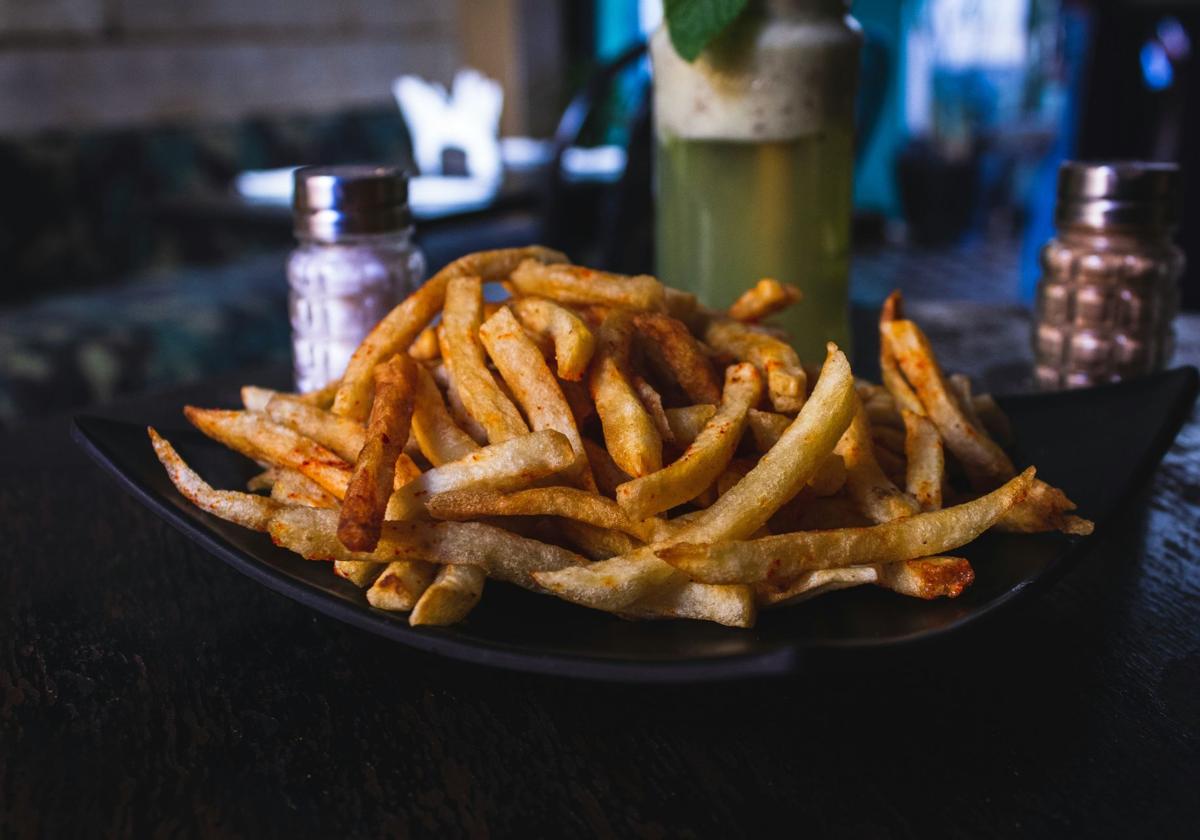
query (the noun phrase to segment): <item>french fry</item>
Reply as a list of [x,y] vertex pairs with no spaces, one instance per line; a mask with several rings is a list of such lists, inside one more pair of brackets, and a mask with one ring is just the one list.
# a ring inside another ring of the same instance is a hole
[[1003,450],[966,418],[950,390],[925,335],[912,321],[894,320],[883,325],[883,336],[895,357],[901,371],[916,392],[924,411],[936,425],[945,445],[962,465],[972,486],[979,490],[991,489],[1015,473],[1015,468]]
[[[467,411],[456,386],[444,364],[440,364],[430,368],[430,372],[439,386],[445,390],[445,402],[454,423],[460,428],[479,446],[488,443],[487,432]],[[438,335],[442,341],[442,332],[439,324]]]
[[696,583],[688,581],[648,595],[621,612],[625,616],[638,619],[672,619],[683,618],[715,622],[727,626],[745,628],[754,626],[756,611],[753,594],[750,588],[745,586],[716,586]]
[[605,610],[620,611],[661,587],[682,585],[677,573],[655,555],[670,545],[682,542],[706,543],[741,539],[759,530],[782,505],[797,494],[826,459],[852,419],[855,405],[852,374],[846,357],[830,343],[828,356],[812,396],[774,448],[767,452],[751,472],[688,525],[666,541],[585,567],[535,574],[535,579],[545,588],[570,601]]
[[168,441],[160,436],[152,426],[146,428],[156,455],[166,470],[169,478],[182,495],[199,508],[217,517],[256,531],[265,531],[270,518],[280,509],[281,504],[273,499],[250,493],[214,489],[189,467]]
[[901,411],[905,428],[906,485],[907,491],[918,503],[923,511],[938,510],[942,505],[942,486],[945,476],[942,443],[936,428],[929,419],[905,409]]
[[777,411],[794,415],[803,405],[807,394],[806,374],[795,351],[782,341],[746,325],[731,319],[714,319],[708,326],[705,335],[706,342],[720,352],[728,354],[738,360],[754,364],[763,375],[772,404]]
[[649,382],[640,375],[634,374],[631,383],[643,407],[650,417],[662,441],[667,444],[675,446],[676,442],[664,409],[662,396],[658,392]]
[[706,403],[680,407],[664,409],[664,413],[673,438],[678,445],[687,446],[693,442],[704,427],[716,413],[717,409],[716,405]]
[[375,608],[390,611],[412,611],[433,582],[439,571],[439,567],[421,560],[405,559],[391,562],[386,565],[357,561],[336,561],[335,565],[357,568],[372,576],[373,580],[366,593],[367,602]]
[[977,395],[973,398],[974,410],[982,422],[988,434],[995,440],[1002,444],[1007,445],[1013,441],[1012,427],[1007,417],[991,395],[986,393]]
[[418,335],[408,349],[408,355],[415,360],[426,361],[437,359],[440,355],[440,348],[437,341],[436,330],[433,326],[426,326]]
[[276,423],[285,426],[331,450],[350,463],[356,460],[365,440],[366,428],[359,422],[327,412],[292,395],[277,393],[270,397],[262,412]]
[[263,490],[270,492],[276,482],[277,476],[277,470],[272,466],[246,480],[246,490],[250,492],[257,492]]
[[274,390],[252,385],[244,385],[240,390],[240,396],[245,410],[259,413],[264,412],[271,398],[280,393]]
[[513,270],[511,280],[518,294],[547,298],[562,303],[574,305],[597,305],[635,310],[663,311],[666,307],[666,293],[661,283],[653,277],[644,275],[632,276],[622,275],[571,265],[555,264],[534,260],[525,260]]
[[572,475],[582,488],[594,490],[596,485],[588,465],[587,455],[571,409],[556,379],[538,350],[507,307],[502,307],[479,328],[479,336],[489,355],[525,413],[530,425],[534,430],[553,429],[565,435],[576,455]]
[[456,425],[431,374],[424,367],[417,365],[417,389],[412,420],[412,434],[425,458],[436,467],[465,457],[478,450],[479,446],[473,438]]
[[745,322],[756,322],[772,315],[801,300],[803,295],[798,287],[788,284],[783,284],[772,278],[763,278],[740,296],[729,308],[728,315],[735,320]]
[[723,397],[717,412],[679,459],[663,469],[626,483],[617,488],[617,502],[631,520],[640,520],[689,501],[718,479],[732,458],[747,424],[747,416],[751,406],[757,403],[762,393],[761,377],[753,365],[742,363],[731,367],[727,370]]
[[785,415],[771,412],[756,410],[750,410],[748,421],[756,447],[759,451],[765,453],[776,444],[791,422],[791,418]]
[[416,389],[416,364],[407,356],[398,354],[376,368],[374,374],[376,385],[364,443],[359,454],[341,508],[338,530],[338,538],[351,550],[370,551],[377,541],[396,477],[396,463],[409,436]]
[[565,540],[593,561],[604,560],[629,553],[641,546],[643,542],[621,531],[598,527],[575,519],[563,519],[558,521],[558,527]]
[[487,366],[484,349],[479,333],[482,322],[482,287],[479,279],[474,277],[455,277],[448,282],[439,340],[446,367],[469,414],[479,422],[487,432],[488,441],[493,444],[528,433],[529,429],[516,407],[500,388]]
[[970,378],[960,373],[955,373],[947,376],[947,384],[952,395],[966,419],[978,430],[987,435],[987,431],[975,408]]
[[662,467],[662,441],[653,421],[639,399],[631,383],[628,361],[632,336],[632,319],[626,310],[614,310],[599,327],[597,348],[589,374],[589,388],[596,406],[608,451],[617,465],[628,474],[637,477],[656,471]]
[[664,313],[644,312],[634,316],[634,325],[644,352],[656,361],[658,367],[663,368],[695,404],[707,403],[716,404],[721,399],[721,383],[714,371],[710,360],[700,347],[699,343],[684,323]]
[[369,413],[373,370],[375,366],[395,354],[407,350],[418,335],[443,307],[448,283],[452,277],[475,276],[486,282],[505,279],[518,264],[527,259],[549,263],[567,262],[566,257],[559,252],[539,246],[479,252],[467,255],[447,265],[390,312],[376,325],[355,351],[342,378],[333,403],[333,413],[364,421]]
[[481,599],[487,575],[479,568],[467,565],[447,565],[438,569],[435,580],[423,593],[410,614],[409,621],[412,626],[431,625],[435,626],[455,624],[463,620]]
[[399,560],[422,560],[440,565],[463,564],[478,566],[490,577],[530,589],[539,589],[531,576],[534,572],[556,570],[587,562],[582,556],[561,547],[519,536],[509,531],[479,522],[385,522],[376,548],[371,552],[354,552],[347,549],[335,538],[337,512],[305,508],[286,508],[277,512],[270,520],[268,531],[274,542],[310,560],[389,563]]
[[656,528],[653,522],[634,521],[616,502],[592,492],[562,486],[526,489],[508,493],[492,491],[467,490],[442,493],[431,497],[426,504],[429,515],[439,520],[467,521],[485,516],[555,516],[587,523],[596,527],[621,531],[643,542],[650,538]]
[[522,326],[538,335],[550,338],[553,342],[557,374],[559,378],[570,381],[582,381],[595,349],[595,337],[583,319],[567,308],[542,298],[521,298],[511,301],[510,306]]
[[287,469],[277,469],[276,478],[271,490],[271,498],[285,504],[334,509],[340,505],[337,499],[314,482],[295,470]]
[[630,480],[631,477],[618,466],[604,447],[584,437],[584,448],[588,455],[590,465],[600,493],[609,497],[614,497],[618,486]]
[[392,493],[385,517],[390,520],[400,520],[426,516],[426,499],[436,494],[461,489],[516,490],[534,481],[566,470],[574,463],[574,452],[568,440],[559,432],[547,429],[481,448],[457,461],[447,463],[426,472]]
[[846,472],[846,485],[851,497],[868,518],[876,522],[884,522],[919,512],[920,508],[916,501],[899,489],[884,473],[877,459],[872,439],[870,426],[860,399],[856,392],[852,398],[855,405],[854,418],[837,445],[836,452],[842,457]]
[[184,415],[204,434],[250,458],[301,472],[339,499],[343,497],[351,475],[351,465],[333,452],[286,427],[273,423],[257,413],[199,408],[185,405]]
[[1049,531],[1056,531],[1079,536],[1085,536],[1093,533],[1094,525],[1091,521],[1069,513],[1077,508],[1063,491],[1039,480],[1035,480],[1027,497],[1020,504],[1013,506],[997,524],[997,530],[1018,533],[1033,533]]
[[888,335],[890,323],[903,318],[902,311],[903,302],[899,290],[894,290],[885,301],[881,309],[879,320],[880,340],[880,362],[883,385],[891,395],[897,408],[909,411],[924,417],[926,409],[903,375],[897,362],[894,349]]
[[871,583],[906,596],[929,600],[941,597],[954,598],[961,594],[974,580],[974,571],[967,559],[952,557],[928,557],[883,565],[861,566],[816,570],[799,575],[784,591],[765,587],[760,596],[760,605],[771,608],[791,605],[828,592]]
[[714,542],[707,544],[678,540],[673,545],[657,550],[659,556],[695,580],[712,583],[761,583],[768,580],[780,582],[783,589],[796,576],[808,571],[849,566],[886,564],[941,554],[966,544],[996,523],[1004,513],[1028,494],[1036,471],[1029,469],[989,494],[967,503],[864,528],[824,531],[803,531],[767,537],[759,540]]

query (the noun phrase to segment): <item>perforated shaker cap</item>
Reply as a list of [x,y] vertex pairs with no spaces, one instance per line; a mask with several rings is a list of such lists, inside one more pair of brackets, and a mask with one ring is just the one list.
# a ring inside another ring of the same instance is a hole
[[1081,225],[1096,228],[1130,227],[1145,228],[1168,228],[1178,223],[1180,196],[1178,165],[1171,163],[1128,161],[1090,162],[1069,161],[1061,164],[1058,181],[1056,220],[1057,226]]
[[294,232],[299,237],[331,242],[348,235],[380,234],[400,231],[412,225],[412,218],[408,203],[408,176],[402,168],[391,166],[359,165],[301,167],[295,171],[293,198]]

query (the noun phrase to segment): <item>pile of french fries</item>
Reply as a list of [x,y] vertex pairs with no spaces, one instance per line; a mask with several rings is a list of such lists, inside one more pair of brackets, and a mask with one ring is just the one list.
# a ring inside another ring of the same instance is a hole
[[887,300],[880,319],[883,385],[855,380],[845,355],[832,344],[821,367],[803,364],[778,331],[761,322],[784,307],[803,304],[799,290],[767,278],[749,290],[727,311],[713,311],[649,276],[623,276],[576,266],[554,250],[536,246],[470,254],[445,267],[385,317],[358,347],[342,379],[317,393],[291,394],[246,386],[240,411],[185,407],[186,417],[203,433],[264,466],[245,492],[212,489],[152,427],[149,438],[176,487],[197,507],[258,532],[307,559],[331,562],[334,572],[365,589],[367,601],[377,609],[408,612],[411,625],[449,625],[467,617],[491,578],[628,618],[690,618],[749,628],[759,609],[791,604],[837,589],[871,583],[916,598],[957,597],[975,578],[968,560],[947,555],[988,530],[1091,532],[1064,493],[1017,469],[999,444],[1010,435],[1007,421],[989,395],[974,395],[966,378],[944,376],[921,329],[903,317],[898,293]]

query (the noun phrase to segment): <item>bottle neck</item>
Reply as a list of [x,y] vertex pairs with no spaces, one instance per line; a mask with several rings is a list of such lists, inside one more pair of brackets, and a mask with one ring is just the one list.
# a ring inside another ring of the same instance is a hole
[[1126,226],[1094,227],[1083,225],[1069,225],[1058,228],[1057,238],[1065,244],[1094,247],[1098,244],[1106,249],[1121,250],[1134,250],[1150,247],[1171,247],[1174,228],[1158,226]]
[[414,230],[410,227],[385,232],[368,234],[353,234],[341,233],[334,237],[324,236],[319,236],[298,232],[296,234],[297,241],[304,246],[367,247],[395,247],[407,245],[411,243]]
[[751,12],[768,18],[785,19],[811,19],[835,17],[841,17],[849,11],[849,3],[844,0],[751,0],[749,7]]

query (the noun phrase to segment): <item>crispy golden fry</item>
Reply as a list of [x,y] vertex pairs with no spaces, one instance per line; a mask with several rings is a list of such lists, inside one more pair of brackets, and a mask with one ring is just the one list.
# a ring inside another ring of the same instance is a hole
[[991,395],[985,394],[976,395],[973,399],[974,410],[982,422],[988,434],[995,440],[1002,444],[1007,445],[1012,443],[1013,437],[1011,425],[1007,417]]
[[1077,507],[1062,490],[1035,479],[1027,498],[1007,512],[997,525],[997,530],[1020,533],[1032,533],[1056,530],[1075,535],[1086,536],[1093,532],[1094,524],[1089,520],[1070,514]]
[[954,373],[947,376],[947,384],[951,394],[965,418],[978,430],[987,435],[986,429],[981,419],[975,410],[971,383],[969,377],[960,373]]
[[438,520],[467,521],[485,516],[555,516],[587,523],[596,527],[618,530],[645,542],[655,531],[655,523],[633,520],[613,501],[595,493],[567,487],[557,486],[522,490],[509,493],[490,491],[466,490],[441,493],[430,498],[426,504],[429,515]]
[[928,557],[884,565],[862,566],[817,570],[800,574],[784,591],[765,586],[760,595],[762,605],[769,607],[787,606],[832,591],[872,583],[907,596],[929,600],[941,597],[954,598],[961,594],[974,580],[974,572],[967,559],[952,557]]
[[884,449],[897,455],[903,455],[905,451],[905,432],[901,429],[888,426],[878,427],[871,423],[868,416],[867,421],[870,428],[872,441],[876,450]]
[[624,555],[584,567],[534,575],[539,584],[567,600],[605,610],[620,611],[662,586],[679,585],[680,579],[673,569],[656,556],[656,552],[677,542],[711,543],[723,540],[741,539],[759,530],[782,505],[798,493],[826,459],[852,419],[855,405],[852,374],[846,357],[830,343],[829,353],[812,396],[783,436],[746,477],[670,539]]
[[664,410],[662,397],[654,387],[640,375],[634,374],[632,378],[632,384],[643,407],[650,417],[663,442],[672,445],[677,444]]
[[623,532],[611,529],[601,528],[575,519],[562,519],[557,523],[563,538],[591,560],[603,560],[631,552],[642,545],[642,541],[636,539]]
[[328,383],[320,388],[312,391],[297,395],[302,399],[325,410],[331,410],[337,394],[342,383],[341,378]]
[[450,376],[469,414],[479,422],[487,432],[489,443],[496,443],[528,433],[529,429],[517,408],[501,389],[487,366],[484,349],[479,333],[482,322],[482,285],[477,277],[455,277],[448,282],[439,338],[443,358]]
[[844,530],[795,532],[751,541],[729,541],[704,545],[681,540],[657,552],[661,558],[683,570],[691,579],[713,583],[761,583],[768,580],[779,582],[782,589],[797,575],[817,569],[893,563],[942,553],[966,544],[997,522],[1003,514],[1027,495],[1033,482],[1034,470],[1030,468],[995,491],[965,504],[899,519],[870,527]]
[[560,380],[559,385],[567,402],[577,427],[583,426],[595,412],[595,408],[592,402],[586,386],[580,382]]
[[[444,364],[434,365],[429,369],[436,382],[445,391],[445,402],[454,423],[479,445],[488,443],[487,432],[467,411],[456,386]],[[438,335],[442,341],[442,331],[439,324]]]
[[516,267],[511,278],[518,294],[548,298],[558,302],[573,305],[594,304],[625,309],[663,311],[666,307],[666,293],[661,283],[653,277],[645,275],[627,276],[572,265],[550,264],[544,261],[526,260]]
[[484,571],[475,566],[465,565],[448,565],[440,568],[434,581],[423,593],[410,614],[409,621],[411,626],[434,625],[449,625],[461,622],[481,599],[486,578]]
[[907,492],[915,498],[923,511],[938,510],[942,505],[942,486],[945,476],[942,442],[936,428],[930,420],[907,410],[902,410],[902,417],[906,428],[905,447]]
[[644,619],[666,619],[683,618],[716,622],[728,626],[746,628],[754,626],[756,611],[753,594],[750,588],[745,586],[715,586],[686,581],[649,594],[623,610],[621,614],[631,618]]
[[271,490],[271,498],[285,504],[334,509],[339,506],[338,500],[313,481],[297,471],[289,469],[277,469],[276,480]]
[[889,345],[903,374],[915,390],[925,412],[937,427],[945,445],[962,465],[973,487],[980,490],[987,490],[1004,481],[1015,472],[1014,466],[1004,451],[967,419],[952,394],[923,332],[912,321],[896,320],[886,324],[883,329],[884,339]]
[[437,359],[440,355],[440,348],[437,340],[436,329],[431,325],[424,328],[410,346],[407,354],[412,358],[419,361],[426,361]]
[[171,481],[183,496],[205,512],[252,530],[265,531],[270,518],[280,509],[281,504],[273,499],[254,494],[234,491],[216,490],[209,485],[185,463],[169,442],[160,436],[153,427],[147,427],[147,431],[158,459],[163,464]]
[[[280,392],[258,386],[246,385],[239,390],[244,409],[253,412],[264,412],[271,398],[275,396]],[[299,399],[299,395],[290,395]]]
[[391,562],[384,567],[376,563],[353,561],[336,561],[343,566],[352,565],[372,574],[373,580],[366,594],[368,603],[375,608],[390,611],[412,611],[433,582],[440,567],[422,560],[405,559]]
[[271,396],[263,411],[271,420],[313,440],[331,450],[350,463],[356,460],[365,440],[366,428],[357,421],[335,415],[303,401],[292,395],[278,393]]
[[185,415],[201,432],[248,457],[274,466],[295,469],[308,477],[339,499],[343,497],[351,475],[351,465],[326,448],[292,430],[269,421],[261,415],[249,412],[208,409],[186,406],[184,410]]
[[558,377],[565,380],[578,381],[582,380],[595,350],[595,337],[585,322],[574,312],[549,300],[529,297],[511,301],[510,307],[524,328],[538,335],[552,338]]
[[717,412],[679,459],[663,469],[626,483],[617,488],[616,501],[631,519],[640,520],[689,501],[718,479],[732,458],[745,429],[749,410],[759,400],[762,390],[761,376],[752,364],[740,363],[727,369],[723,396]]
[[365,421],[370,407],[370,392],[373,385],[372,372],[375,366],[395,354],[406,350],[424,328],[442,308],[449,280],[454,277],[475,276],[487,281],[503,280],[521,262],[527,259],[549,263],[567,262],[566,257],[559,252],[539,246],[479,252],[467,255],[447,265],[396,307],[376,325],[356,350],[349,363],[333,404],[333,413]]
[[790,424],[792,419],[785,415],[773,412],[751,410],[749,414],[749,424],[757,449],[764,453],[774,446]]
[[597,350],[589,374],[589,386],[601,423],[607,448],[615,463],[625,472],[637,477],[656,471],[662,467],[662,441],[653,421],[639,399],[632,385],[628,362],[632,332],[631,314],[623,310],[614,310],[599,327]]
[[644,312],[634,316],[634,324],[643,351],[668,373],[693,402],[717,404],[721,397],[721,383],[713,368],[710,360],[701,348],[698,342],[684,323],[663,313]]
[[584,438],[584,447],[600,493],[613,498],[618,487],[632,478],[618,466],[605,448],[589,439]]
[[351,550],[370,551],[377,541],[396,477],[396,463],[409,436],[416,392],[416,364],[407,356],[398,354],[375,368],[375,392],[364,443],[359,454],[341,508],[338,530],[338,538]]
[[748,459],[734,458],[728,465],[716,481],[717,493],[718,497],[729,491],[753,469],[755,461]]
[[417,390],[412,420],[412,432],[424,457],[436,467],[463,458],[479,449],[479,445],[465,432],[456,425],[431,374],[423,367],[417,366]]
[[585,489],[595,489],[595,483],[588,465],[587,455],[571,409],[556,379],[538,350],[507,307],[502,307],[479,328],[479,336],[489,355],[525,413],[533,430],[552,429],[565,435],[575,454],[575,464],[572,468],[573,478]]
[[431,496],[452,490],[471,489],[513,490],[528,486],[530,482],[567,470],[574,462],[574,453],[568,440],[559,432],[547,429],[484,447],[459,460],[445,464],[426,472],[394,492],[388,506],[386,518],[394,521],[425,516],[425,503]]
[[813,497],[819,498],[831,496],[841,491],[846,484],[848,472],[842,457],[835,452],[825,459],[809,481],[807,486]]
[[899,368],[892,343],[888,339],[889,324],[902,318],[902,298],[899,290],[894,290],[885,301],[881,309],[879,321],[880,337],[880,367],[884,386],[891,395],[897,408],[910,411],[921,416],[925,415],[926,409]]
[[735,320],[745,322],[756,322],[772,315],[801,300],[803,295],[799,288],[790,284],[783,284],[773,278],[763,278],[739,297],[729,308],[728,315]]
[[687,446],[692,443],[716,413],[717,409],[716,404],[699,404],[674,408],[665,408],[664,413],[673,438],[677,445]]
[[256,492],[264,490],[270,492],[276,482],[277,476],[277,471],[275,467],[270,467],[252,477],[246,481],[246,490],[250,492]]
[[837,445],[836,451],[843,459],[846,472],[846,485],[851,497],[867,517],[876,522],[884,522],[919,512],[920,508],[916,501],[898,488],[884,473],[877,459],[872,439],[871,429],[860,399],[855,392],[853,399],[855,410],[854,419]]
[[564,548],[519,536],[506,530],[478,522],[385,522],[376,548],[371,552],[350,552],[335,538],[337,512],[305,508],[287,508],[279,511],[270,521],[268,530],[275,543],[311,560],[389,563],[399,560],[422,560],[440,565],[465,564],[479,566],[490,577],[531,589],[539,589],[530,574],[537,571],[549,571],[586,563],[584,558]]
[[697,314],[700,309],[697,298],[694,294],[664,285],[666,309],[667,314],[686,323]]
[[[272,490],[272,498],[292,506],[300,505],[317,508],[336,509],[339,505],[338,500],[315,483],[300,473],[293,470],[280,469],[278,480]],[[369,587],[380,574],[384,567],[381,563],[349,561],[334,561],[334,573],[361,588]]]
[[705,341],[720,352],[728,354],[738,360],[754,364],[763,375],[772,404],[777,411],[790,414],[797,412],[804,404],[807,392],[806,375],[794,350],[787,344],[756,329],[731,319],[715,319],[707,326]]

